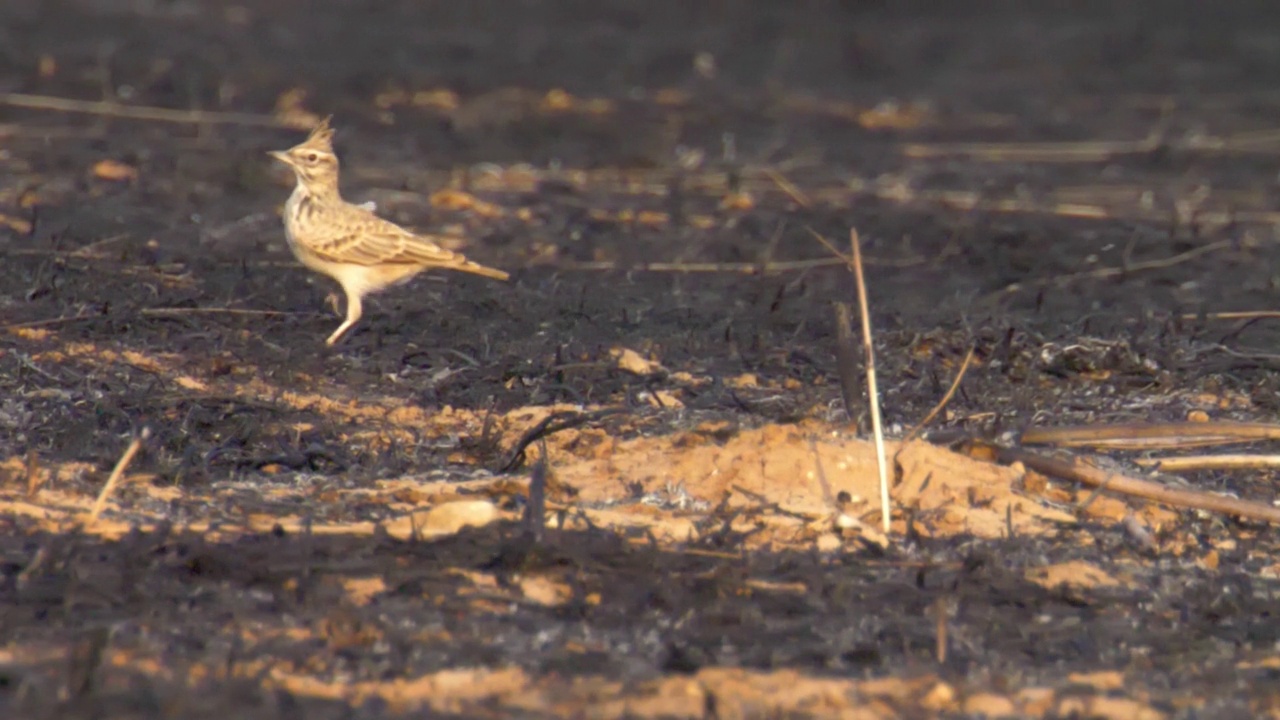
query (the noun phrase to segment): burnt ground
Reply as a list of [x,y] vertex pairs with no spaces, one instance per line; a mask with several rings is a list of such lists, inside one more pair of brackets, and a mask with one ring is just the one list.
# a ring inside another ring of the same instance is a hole
[[[1214,318],[1212,314],[1275,307],[1279,44],[1267,3],[1080,3],[1068,13],[1047,7],[866,3],[297,2],[246,3],[7,0],[0,12],[0,484],[0,704],[6,717],[376,717],[430,712],[455,717],[901,717],[952,716],[1255,717],[1280,712],[1276,534],[1269,526],[1118,498],[919,444],[907,448],[890,541],[829,528],[833,490],[849,489],[868,524],[878,523],[869,448],[847,424],[840,401],[832,303],[854,300],[853,279],[813,233],[844,247],[856,226],[866,255],[886,423],[899,438],[939,401],[970,345],[976,359],[934,430],[1006,439],[1028,426],[1208,418],[1268,421],[1277,409],[1277,321]],[[347,196],[410,226],[451,231],[470,257],[513,272],[510,284],[439,274],[378,296],[344,346],[327,351],[329,285],[292,262],[276,217],[292,181],[263,154],[298,142],[309,123],[333,113]],[[1190,485],[1273,503],[1276,475],[1269,471],[1188,473]],[[519,522],[536,460],[547,460],[551,526],[533,543]],[[153,432],[99,521],[84,517],[131,434]],[[526,463],[507,463],[522,433],[554,412],[605,411],[530,446]],[[498,512],[459,532],[427,511],[462,498]],[[123,117],[119,107],[201,111],[193,117]],[[48,106],[48,97],[113,102],[76,113]],[[1154,537],[1144,544],[1123,528],[1137,518]]]

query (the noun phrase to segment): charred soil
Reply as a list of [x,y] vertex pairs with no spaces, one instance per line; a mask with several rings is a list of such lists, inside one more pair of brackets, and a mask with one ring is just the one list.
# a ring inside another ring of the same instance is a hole
[[[946,437],[1009,439],[1028,426],[1204,418],[1267,421],[1278,409],[1276,321],[1215,318],[1276,305],[1275,15],[1267,5],[1234,4],[1202,18],[1197,3],[1138,2],[994,11],[942,2],[905,12],[890,3],[254,2],[6,1],[0,9],[0,713],[7,717],[666,717],[1256,717],[1280,713],[1277,537],[1273,527],[1118,498],[955,451]],[[292,181],[264,152],[288,147],[333,113],[345,195],[404,225],[452,233],[470,258],[512,272],[510,283],[439,273],[376,296],[348,340],[331,351],[321,341],[338,323],[323,302],[332,287],[290,258],[277,215]],[[884,413],[891,437],[902,437],[940,400],[970,347],[975,361],[925,441],[895,444],[893,533],[880,537],[876,468],[860,397],[849,420],[841,400],[832,303],[854,301],[852,275],[817,235],[843,253],[856,226],[867,262]],[[1187,483],[1264,502],[1277,499],[1272,472],[1187,474]],[[96,523],[85,519],[113,464],[142,427],[153,433]],[[546,479],[546,527],[525,523],[532,473]]]

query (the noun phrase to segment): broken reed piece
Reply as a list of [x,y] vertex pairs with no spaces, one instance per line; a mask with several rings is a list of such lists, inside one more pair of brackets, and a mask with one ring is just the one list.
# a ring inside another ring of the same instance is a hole
[[855,410],[859,396],[859,390],[857,378],[857,349],[851,326],[851,311],[848,304],[837,302],[832,305],[835,311],[836,333],[836,349],[837,371],[843,404],[850,424],[855,424],[857,415]]
[[1215,455],[1180,456],[1163,458],[1137,458],[1132,461],[1142,467],[1164,472],[1184,472],[1206,470],[1280,469],[1280,455],[1244,454],[1222,454]]
[[139,434],[135,436],[118,461],[94,504],[89,517],[90,522],[97,521],[108,499],[129,465],[140,449],[143,442],[150,438],[151,432],[149,427],[144,427]]
[[27,497],[30,498],[34,497],[38,494],[41,483],[41,476],[39,470],[39,461],[38,454],[35,448],[31,448],[28,452],[26,466],[26,475]]
[[935,599],[931,609],[934,613],[935,625],[935,659],[938,665],[945,665],[947,658],[948,636],[948,603],[945,595],[941,595]]
[[982,441],[974,441],[975,446],[985,448],[993,453],[997,461],[1007,464],[1021,462],[1025,467],[1043,474],[1081,483],[1098,489],[1150,500],[1164,505],[1209,511],[1280,524],[1280,509],[1272,506],[1206,492],[1171,488],[1161,484],[1135,478],[1098,468],[1079,458],[1066,459],[1052,458],[1023,450],[1003,447]]
[[1183,422],[1179,423],[1140,423],[1105,425],[1089,425],[1027,429],[1019,439],[1023,445],[1053,445],[1061,447],[1097,447],[1134,450],[1169,449],[1209,446],[1280,439],[1280,425],[1264,423],[1209,422]]
[[536,545],[541,543],[544,535],[546,519],[546,493],[548,478],[550,472],[548,454],[545,437],[540,438],[541,454],[530,475],[529,486],[524,521],[526,535],[531,543]]

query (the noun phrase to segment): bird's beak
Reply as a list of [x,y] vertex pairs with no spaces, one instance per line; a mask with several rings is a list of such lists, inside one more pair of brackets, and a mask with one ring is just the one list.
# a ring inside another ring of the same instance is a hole
[[274,158],[292,167],[293,163],[286,151],[269,151],[268,154]]

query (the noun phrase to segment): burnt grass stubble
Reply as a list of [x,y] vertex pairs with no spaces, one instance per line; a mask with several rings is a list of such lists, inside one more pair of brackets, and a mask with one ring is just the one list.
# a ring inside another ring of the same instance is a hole
[[[885,413],[889,424],[908,428],[938,399],[970,343],[980,359],[950,407],[955,426],[992,436],[1037,422],[1180,419],[1196,393],[1236,393],[1252,401],[1240,419],[1266,419],[1276,410],[1275,358],[1257,350],[1276,335],[1262,324],[1225,328],[1175,315],[1235,292],[1243,306],[1263,307],[1271,300],[1266,246],[1239,246],[1156,271],[1049,283],[1005,293],[1011,283],[1066,276],[1095,254],[1100,266],[1171,256],[1201,244],[1262,231],[1232,224],[1206,233],[1174,223],[964,212],[852,194],[803,208],[750,168],[818,153],[787,177],[805,192],[904,169],[895,133],[871,133],[773,103],[761,87],[672,71],[662,60],[659,38],[686,49],[697,47],[674,10],[649,15],[626,42],[653,78],[574,39],[575,17],[511,17],[510,27],[552,27],[570,45],[514,76],[534,89],[569,85],[582,95],[619,93],[594,77],[686,84],[694,98],[674,132],[661,109],[638,101],[607,121],[513,111],[488,91],[519,83],[504,74],[519,66],[515,48],[493,45],[481,56],[457,39],[454,56],[433,56],[434,83],[358,39],[319,76],[305,71],[313,50],[217,23],[183,52],[161,31],[179,21],[103,13],[112,3],[71,3],[56,19],[17,2],[0,13],[23,41],[7,46],[2,74],[11,89],[93,98],[80,76],[103,63],[141,104],[180,106],[224,78],[243,86],[245,107],[270,107],[273,97],[305,77],[311,106],[336,112],[348,192],[423,225],[453,219],[479,237],[469,252],[484,262],[516,270],[508,286],[450,276],[446,284],[428,280],[378,298],[358,330],[336,353],[318,342],[333,321],[319,310],[326,287],[292,266],[270,209],[287,195],[260,151],[287,145],[294,134],[251,127],[203,128],[7,109],[6,182],[39,196],[30,233],[0,230],[5,324],[67,318],[48,327],[62,343],[175,355],[193,376],[263,379],[282,391],[320,392],[347,399],[395,393],[417,407],[492,410],[572,402],[622,408],[593,422],[615,433],[667,433],[705,420],[727,420],[732,428],[818,417],[840,422],[830,302],[852,299],[852,281],[839,267],[770,275],[574,271],[570,263],[614,257],[623,267],[644,261],[758,262],[823,257],[807,227],[840,242],[855,223],[867,244]],[[691,672],[714,664],[858,677],[935,671],[971,690],[1060,684],[1068,671],[1121,669],[1137,680],[1161,708],[1189,696],[1226,713],[1261,697],[1266,672],[1238,670],[1249,654],[1275,648],[1275,582],[1258,573],[1274,558],[1274,535],[1230,519],[1187,514],[1161,535],[1224,548],[1214,571],[1186,559],[1147,553],[1118,528],[1086,519],[1045,537],[929,539],[915,532],[887,550],[852,544],[845,553],[746,549],[718,508],[705,517],[701,539],[684,549],[628,542],[611,531],[546,531],[540,544],[522,545],[522,527],[501,525],[433,542],[276,531],[233,538],[183,531],[199,520],[234,529],[250,514],[302,515],[314,523],[388,519],[378,503],[324,503],[326,491],[417,473],[425,477],[473,477],[476,467],[498,469],[518,438],[496,431],[480,438],[344,443],[353,422],[297,408],[278,399],[185,391],[163,375],[125,363],[34,361],[40,342],[0,335],[0,456],[109,466],[143,425],[157,434],[133,469],[183,489],[173,501],[122,488],[115,517],[161,516],[168,520],[111,541],[14,515],[1,518],[0,645],[66,651],[0,667],[0,704],[28,716],[333,716],[346,712],[339,704],[263,689],[272,666],[338,681],[393,679],[462,666],[520,666],[537,675],[604,674],[624,681]],[[449,182],[447,170],[481,162],[637,167],[672,190],[655,196],[545,182],[531,192],[487,192],[499,207],[528,208],[536,224],[433,211],[388,187],[422,197]],[[910,168],[921,187],[931,183],[995,194],[1031,186],[1033,193],[1096,179],[1099,168],[920,162]],[[944,17],[896,17],[891,11],[798,10],[765,46],[829,25],[854,22],[949,39],[958,56],[1007,31],[998,17],[951,33]],[[928,84],[933,61],[916,41],[888,49],[857,34],[867,93],[917,94],[963,115],[959,92]],[[383,78],[443,86],[450,77],[479,99],[458,120],[425,124],[411,108],[390,128],[375,123],[371,98]],[[547,574],[574,587],[572,601],[554,609],[518,601],[514,612],[477,602],[455,568],[495,572],[502,587],[522,574]],[[705,149],[741,178],[757,204],[745,212],[720,209],[675,162],[674,144]],[[746,3],[709,38],[726,77],[751,78],[753,50],[733,41],[777,12],[760,3]],[[1046,590],[1025,580],[1024,570],[1081,558],[1130,581],[1121,590]],[[1111,165],[1159,187],[1176,187],[1189,171],[1216,179],[1226,168],[1166,154]],[[287,2],[259,18],[325,37],[352,21],[356,6],[300,14]],[[619,345],[653,352],[669,368],[712,380],[687,387],[666,372],[640,378],[610,367],[607,349]],[[1100,126],[1143,136],[1148,117],[1110,105],[1069,129],[1089,138]],[[1271,476],[1200,475],[1189,480],[1257,499],[1274,498]],[[659,209],[672,221],[657,227],[597,220],[589,210]],[[86,175],[104,157],[121,157],[141,168],[136,182],[112,183]],[[339,581],[380,576],[388,589],[364,607],[349,603]],[[800,383],[789,392],[735,389],[724,382],[745,372]],[[935,607],[949,608],[950,653],[942,666],[934,661]],[[148,314],[154,308],[257,307],[291,314]],[[810,51],[779,71],[821,79],[832,61]],[[145,673],[104,659],[111,653],[163,658],[165,672]],[[1043,107],[989,100],[1028,127],[1047,121]],[[643,392],[680,387],[686,408],[652,408]],[[1155,72],[1161,47],[1133,50],[1133,73]],[[1096,60],[1063,52],[1066,79],[1089,75]],[[59,489],[95,494],[105,473],[71,477]],[[476,20],[437,6],[431,21],[455,31]],[[42,53],[55,53],[62,68],[44,81],[31,70]],[[409,31],[392,19],[360,16],[390,40]],[[720,161],[723,132],[755,156]],[[528,262],[533,241],[560,246],[553,262]],[[1106,33],[1116,19],[1073,16],[1074,26]],[[803,586],[804,592],[748,590],[748,580]],[[1246,162],[1231,169],[1262,180],[1275,168]],[[106,60],[79,48],[119,37]],[[684,221],[711,214],[723,221],[708,231]],[[1030,14],[1020,20],[1047,29],[1061,20]],[[1151,36],[1181,38],[1179,27],[1156,25]],[[459,449],[473,465],[446,460]]]

